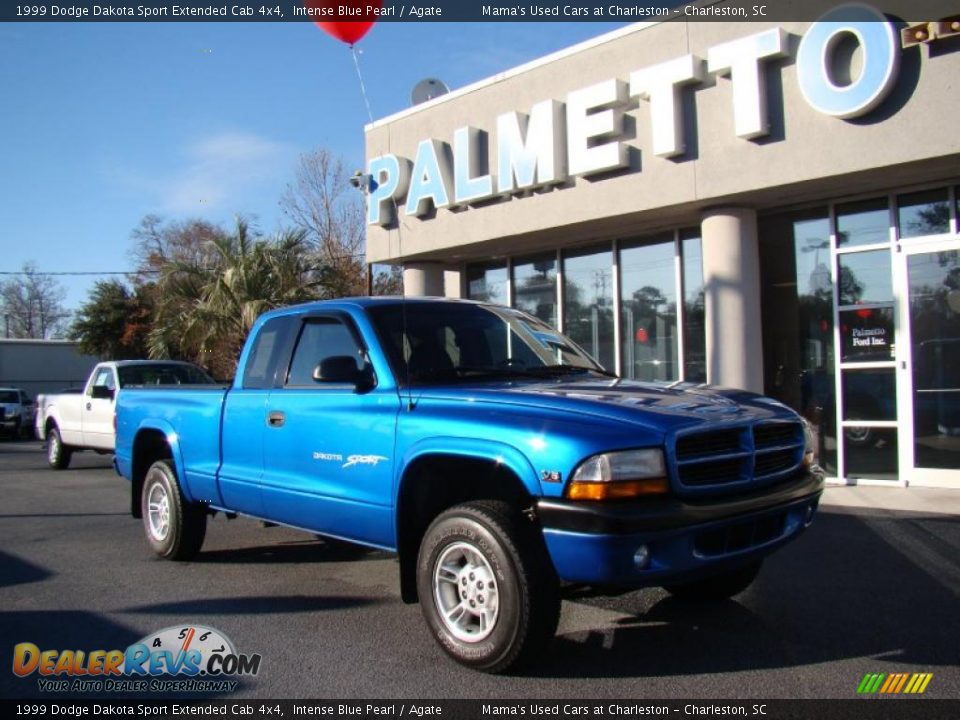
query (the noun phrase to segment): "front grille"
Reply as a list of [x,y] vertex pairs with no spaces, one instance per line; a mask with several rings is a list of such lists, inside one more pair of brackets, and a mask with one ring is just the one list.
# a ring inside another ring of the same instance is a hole
[[745,476],[743,465],[744,461],[739,458],[715,461],[708,463],[700,463],[681,465],[679,469],[680,480],[684,485],[697,486],[728,483],[742,480]]
[[774,446],[792,445],[803,441],[802,426],[798,423],[771,423],[754,426],[753,433],[755,447],[759,449]]
[[694,550],[699,555],[709,557],[717,557],[750,549],[774,541],[783,535],[786,522],[786,512],[754,519],[701,533],[694,538]]
[[680,486],[698,490],[726,487],[735,484],[743,488],[754,480],[768,484],[783,478],[799,466],[803,456],[804,436],[802,425],[798,422],[774,421],[682,434],[675,440],[675,474]]
[[796,464],[796,452],[792,449],[779,450],[757,455],[755,460],[754,477],[761,477],[792,469]]
[[737,429],[728,429],[685,436],[677,440],[676,450],[677,458],[681,460],[702,455],[714,455],[735,452],[741,449],[741,431]]

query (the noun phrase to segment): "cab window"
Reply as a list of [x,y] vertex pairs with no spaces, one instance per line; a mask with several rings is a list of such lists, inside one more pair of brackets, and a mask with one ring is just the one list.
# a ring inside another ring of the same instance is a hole
[[329,358],[339,356],[346,356],[352,358],[358,370],[363,369],[365,362],[365,353],[353,334],[344,322],[336,318],[316,318],[307,320],[303,325],[289,369],[286,385],[290,387],[320,387],[313,377],[314,371],[320,363]]

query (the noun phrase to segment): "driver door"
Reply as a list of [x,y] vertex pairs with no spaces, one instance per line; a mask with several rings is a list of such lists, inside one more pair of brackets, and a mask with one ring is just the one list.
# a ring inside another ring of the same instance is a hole
[[266,406],[262,494],[266,516],[298,527],[387,547],[393,547],[392,492],[395,432],[400,403],[395,389],[381,390],[375,384],[318,380],[317,368],[334,357],[343,365],[351,358],[359,374],[368,367],[367,351],[358,331],[349,317],[340,314],[303,319],[284,383],[271,391]]
[[[115,445],[115,436],[113,420],[117,384],[113,367],[100,367],[92,383],[87,389],[81,410],[81,421],[83,445],[91,448],[112,451]],[[95,396],[105,392],[109,396]]]

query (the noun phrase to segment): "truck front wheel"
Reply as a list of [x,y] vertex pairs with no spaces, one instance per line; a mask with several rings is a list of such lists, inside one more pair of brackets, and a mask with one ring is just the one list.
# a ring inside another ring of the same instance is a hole
[[55,470],[64,470],[69,466],[72,454],[72,449],[63,443],[61,436],[57,427],[53,427],[48,431],[47,444],[48,465]]
[[206,511],[204,507],[188,503],[180,490],[175,471],[169,460],[158,460],[151,465],[146,474],[142,488],[141,509],[147,541],[152,550],[161,558],[173,560],[189,560],[199,552],[205,536],[206,524]]
[[528,661],[548,642],[556,630],[560,610],[559,583],[539,533],[526,517],[506,503],[497,501],[477,501],[453,507],[437,517],[425,533],[418,554],[417,583],[422,611],[432,634],[446,653],[464,665],[490,673],[503,673]]
[[747,589],[757,576],[761,568],[762,561],[758,560],[745,566],[727,572],[686,583],[666,586],[665,589],[671,594],[681,600],[699,602],[724,600],[739,594]]

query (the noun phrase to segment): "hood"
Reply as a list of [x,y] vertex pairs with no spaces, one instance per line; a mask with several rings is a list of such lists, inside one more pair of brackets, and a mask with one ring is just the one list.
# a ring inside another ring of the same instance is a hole
[[706,423],[715,424],[735,424],[772,419],[795,419],[795,412],[776,400],[741,390],[687,383],[664,383],[609,379],[565,378],[540,382],[514,382],[415,387],[412,394],[416,401],[431,399],[454,400],[529,407],[562,412],[583,414],[636,424],[652,430],[674,432]]

